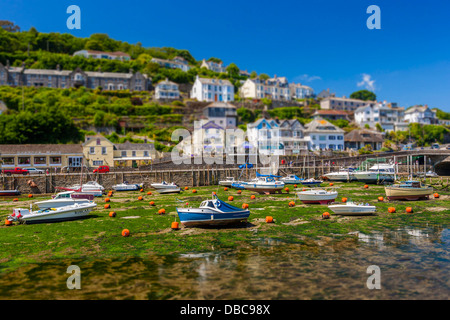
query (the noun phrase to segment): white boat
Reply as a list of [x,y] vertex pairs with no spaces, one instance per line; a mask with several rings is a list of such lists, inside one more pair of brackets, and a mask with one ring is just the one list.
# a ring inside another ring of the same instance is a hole
[[[92,191],[96,191],[101,190],[102,192],[105,188],[101,185],[95,181],[90,181],[82,185],[80,190],[81,192]],[[78,190],[80,189],[80,184],[75,185],[68,188]]]
[[95,197],[91,194],[80,194],[73,191],[69,191],[65,192],[61,192],[49,200],[41,201],[34,203],[41,209],[57,208],[77,204],[86,203],[90,203]]
[[328,204],[333,202],[337,198],[338,192],[334,190],[328,191],[324,189],[326,188],[319,188],[317,189],[313,189],[302,191],[297,193],[298,198],[304,203],[307,204]]
[[179,188],[179,186],[172,182],[173,183],[168,183],[165,181],[161,182],[163,183],[152,183],[151,186],[152,187],[156,189],[175,189]]
[[325,175],[324,174],[324,178],[329,180],[330,181],[345,181],[343,182],[355,180],[352,170],[348,169],[340,169],[340,170],[336,172],[332,172]]
[[426,177],[436,177],[439,175],[435,172],[430,170],[431,171],[426,172]]
[[282,181],[286,184],[298,184],[302,181],[305,180],[300,178],[294,174],[292,174],[285,177],[281,178],[281,182]]
[[160,194],[176,193],[180,193],[181,191],[182,190],[178,187],[176,188],[159,189],[155,190]]
[[345,203],[338,203],[330,205],[327,207],[331,210],[336,214],[341,215],[371,215],[375,213],[377,208],[373,205],[367,204],[354,203],[353,201],[349,201]]
[[226,179],[224,180],[219,181],[219,185],[225,186],[227,187],[231,187],[233,183],[238,182],[233,178],[235,177],[226,177]]
[[51,208],[42,210],[34,211],[29,209],[25,209],[21,208],[13,209],[13,214],[6,218],[10,221],[17,221],[23,223],[31,224],[36,223],[45,223],[72,220],[83,218],[87,216],[97,205],[93,202],[85,203],[77,204],[56,208]]
[[259,176],[259,177],[253,180],[248,182],[242,183],[242,187],[243,187],[247,190],[257,192],[261,194],[268,194],[272,193],[281,192],[286,184],[284,182],[275,180],[275,178],[271,176]]
[[395,180],[395,170],[394,165],[388,164],[382,163],[384,164],[378,164],[370,167],[368,171],[357,171],[352,174],[358,181],[366,183],[390,182],[392,182]]
[[129,183],[125,181],[124,183],[118,184],[112,186],[112,189],[116,191],[134,191],[142,189],[144,185],[143,183],[139,184],[129,184]]

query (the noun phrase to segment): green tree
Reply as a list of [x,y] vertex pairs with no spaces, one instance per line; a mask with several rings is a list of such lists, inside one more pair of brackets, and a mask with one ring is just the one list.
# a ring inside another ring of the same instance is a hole
[[350,96],[350,98],[355,99],[367,101],[376,101],[376,97],[375,93],[372,92],[367,90],[361,90],[359,91],[353,92]]

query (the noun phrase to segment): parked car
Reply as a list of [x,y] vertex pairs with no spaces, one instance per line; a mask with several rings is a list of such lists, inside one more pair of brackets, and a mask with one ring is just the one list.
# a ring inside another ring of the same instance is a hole
[[110,170],[109,166],[100,166],[96,169],[94,169],[93,173],[106,173],[110,172]]
[[431,149],[439,149],[440,147],[438,143],[434,143],[433,145],[432,143]]
[[13,169],[6,169],[2,170],[2,173],[7,175],[10,176],[13,174],[29,175],[27,174],[29,174],[28,170],[20,168],[21,167],[17,167]]
[[27,168],[27,170],[30,175],[35,174],[44,174],[45,172],[44,170],[33,168]]

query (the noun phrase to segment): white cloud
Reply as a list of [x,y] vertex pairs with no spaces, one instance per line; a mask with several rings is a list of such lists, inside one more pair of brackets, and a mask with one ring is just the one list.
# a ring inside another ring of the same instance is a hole
[[372,80],[371,75],[367,74],[362,74],[362,81],[357,83],[357,86],[360,87],[364,87],[368,90],[373,91],[375,91],[375,80]]
[[304,75],[300,75],[294,78],[294,82],[311,82],[316,80],[320,80],[323,79],[319,76],[313,76],[306,74],[302,74]]

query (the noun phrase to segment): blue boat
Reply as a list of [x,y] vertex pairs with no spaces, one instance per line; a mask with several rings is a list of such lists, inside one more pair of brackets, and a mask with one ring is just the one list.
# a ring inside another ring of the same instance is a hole
[[241,209],[233,206],[221,200],[216,196],[214,194],[213,199],[203,201],[198,208],[177,208],[177,212],[181,223],[186,227],[207,226],[215,226],[237,224],[247,221],[250,214],[250,211],[246,209]]
[[244,183],[245,185],[245,182],[237,181],[239,182],[235,182],[231,184],[231,187],[237,189],[245,190]]
[[322,183],[324,182],[321,180],[316,180],[312,178],[309,179],[301,181],[301,184],[305,186],[318,186]]

